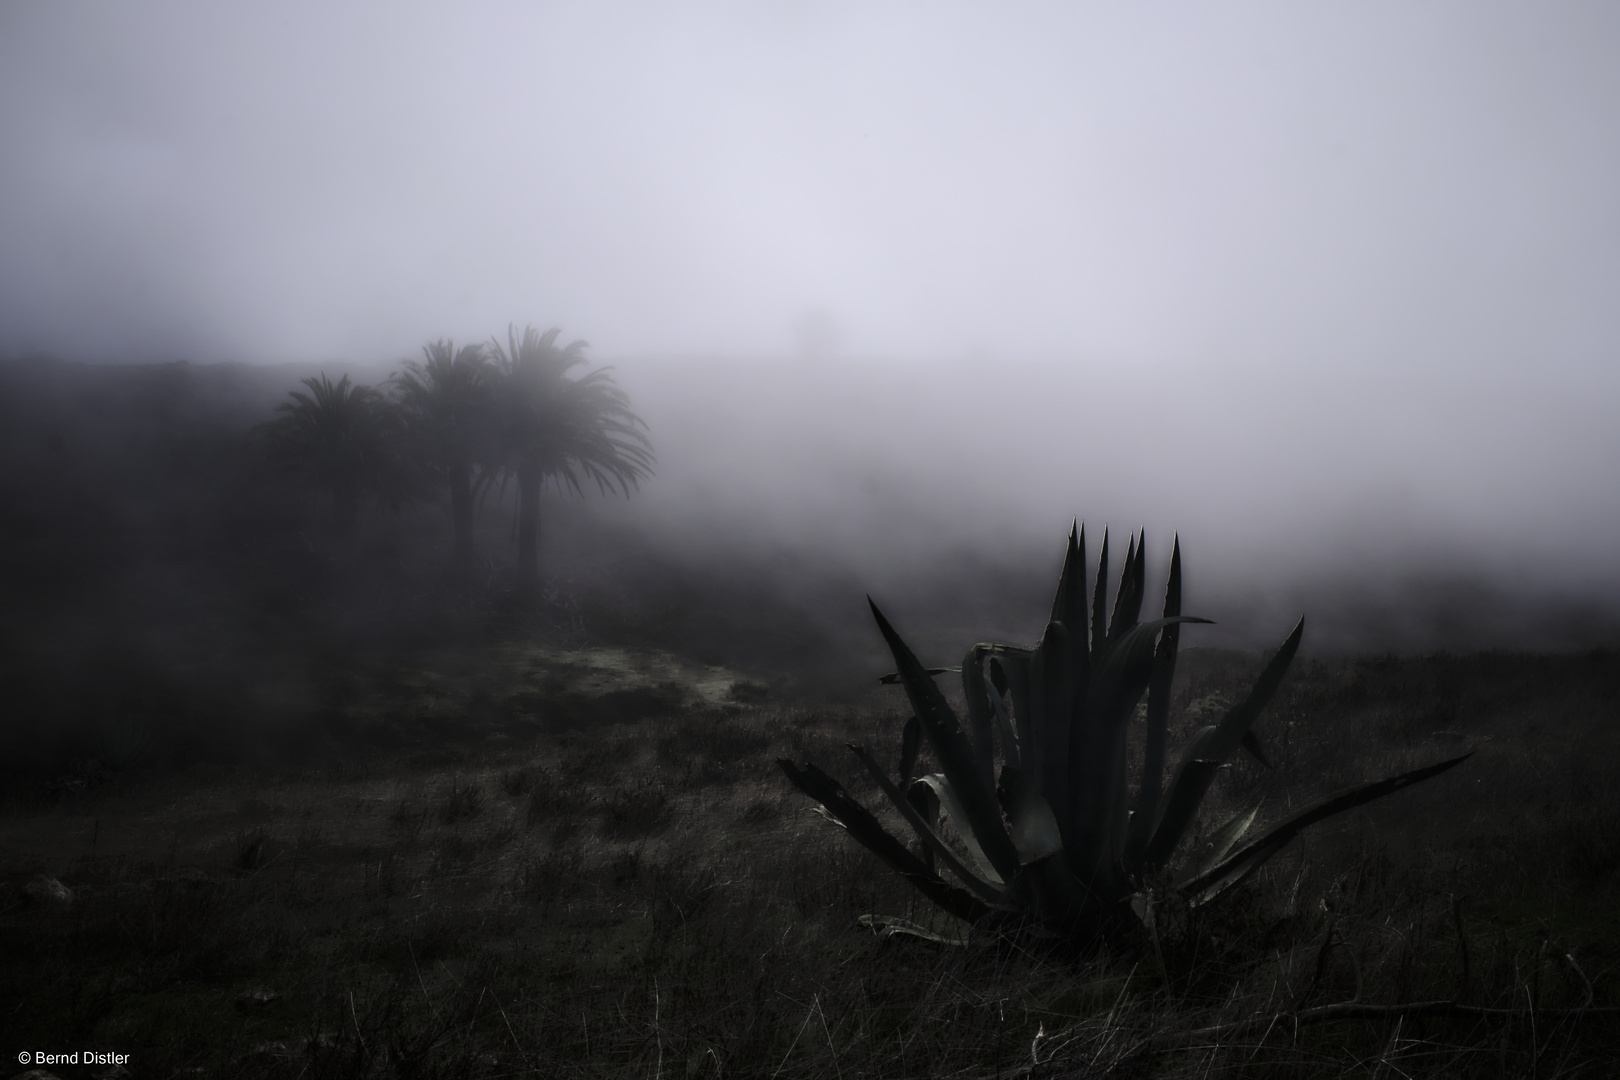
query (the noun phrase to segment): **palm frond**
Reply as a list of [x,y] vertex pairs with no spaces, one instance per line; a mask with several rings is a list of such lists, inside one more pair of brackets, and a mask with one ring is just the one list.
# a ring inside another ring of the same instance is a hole
[[532,469],[536,475],[576,494],[583,493],[583,481],[593,481],[603,493],[613,489],[627,495],[653,474],[655,461],[645,422],[631,410],[628,395],[615,383],[610,368],[601,368],[571,379],[569,373],[586,362],[587,341],[577,340],[558,348],[559,329],[554,327],[542,333],[530,325],[520,338],[514,326],[509,326],[507,346],[492,338],[488,351],[495,378],[501,380],[499,430],[500,452],[488,478],[480,478],[484,491],[503,474]]

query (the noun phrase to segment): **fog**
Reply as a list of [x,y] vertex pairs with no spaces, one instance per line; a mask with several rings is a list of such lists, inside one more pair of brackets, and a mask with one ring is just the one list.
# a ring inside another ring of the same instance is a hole
[[1189,609],[1221,620],[1206,642],[1264,645],[1309,610],[1315,648],[1562,647],[1614,640],[1620,620],[1620,364],[1620,65],[1620,9],[1604,4],[1106,5],[460,5],[456,7],[10,3],[0,20],[0,358],[49,354],[82,363],[295,363],[385,373],[433,339],[478,340],[528,322],[587,339],[650,425],[659,474],[632,499],[557,505],[691,563],[811,559],[860,597],[1019,565],[1050,578],[1071,517],[1118,537],[1145,525],[1157,580],[1178,532],[1189,560]]

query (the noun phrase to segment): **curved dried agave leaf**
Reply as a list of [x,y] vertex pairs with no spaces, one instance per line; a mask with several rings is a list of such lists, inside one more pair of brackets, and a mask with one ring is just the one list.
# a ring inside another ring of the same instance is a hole
[[897,839],[890,835],[867,809],[846,793],[838,782],[811,763],[806,763],[801,767],[788,759],[778,759],[778,764],[794,785],[819,803],[829,816],[863,845],[899,873],[930,900],[946,911],[970,922],[977,922],[991,912],[991,907],[969,892],[951,885],[933,873]]
[[1208,851],[1198,867],[1185,875],[1183,884],[1196,878],[1214,868],[1224,861],[1252,824],[1262,803],[1257,802],[1246,811],[1240,811],[1218,828],[1211,838]]
[[997,888],[1005,888],[1006,880],[990,860],[971,827],[971,819],[950,779],[942,773],[932,773],[920,777],[914,782],[930,786],[940,801],[945,813],[962,842],[981,877]]
[[[971,891],[988,903],[999,903],[1005,899],[1005,884],[983,858],[975,843],[968,843],[969,852],[978,864],[978,872],[966,866],[909,798],[884,775],[881,768],[863,747],[849,743],[849,748],[867,769],[893,804],[931,852],[957,875]],[[938,795],[938,789],[928,782],[928,778],[919,778],[912,786],[925,785]],[[941,798],[947,809],[950,805]]]

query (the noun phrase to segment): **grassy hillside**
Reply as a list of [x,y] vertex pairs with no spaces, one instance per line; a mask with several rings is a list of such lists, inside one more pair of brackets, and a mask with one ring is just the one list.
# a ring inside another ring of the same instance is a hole
[[[1031,941],[977,937],[940,915],[793,792],[774,759],[815,760],[872,808],[882,803],[844,746],[854,740],[893,760],[907,706],[874,677],[889,666],[860,608],[863,584],[824,565],[728,555],[678,560],[647,539],[557,500],[545,555],[554,571],[537,610],[514,606],[504,566],[511,520],[495,507],[482,520],[483,573],[471,584],[445,572],[447,526],[436,504],[372,509],[352,545],[332,544],[319,507],[258,485],[243,438],[298,374],[250,369],[1,367],[0,698],[0,1026],[11,1050],[129,1052],[132,1076],[990,1077],[1036,1075],[1610,1075],[1620,1064],[1620,793],[1609,768],[1620,752],[1620,655],[1613,651],[1300,659],[1257,726],[1276,768],[1242,758],[1216,780],[1204,824],[1260,799],[1262,821],[1336,787],[1474,749],[1455,771],[1308,833],[1212,911],[1097,956],[1054,958]],[[914,580],[891,605],[931,663],[980,636],[1013,635],[1045,601],[1045,581],[984,567],[959,588]],[[1184,649],[1173,700],[1172,746],[1248,688],[1262,656]],[[903,917],[947,940],[885,936],[862,916]],[[1431,1006],[1399,1015],[1377,1007],[1415,1001]]]

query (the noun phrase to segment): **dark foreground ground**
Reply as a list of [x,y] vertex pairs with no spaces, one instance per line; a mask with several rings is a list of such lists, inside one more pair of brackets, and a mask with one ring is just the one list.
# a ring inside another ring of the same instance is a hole
[[[515,639],[474,659],[443,651],[398,656],[359,672],[344,706],[325,720],[335,753],[308,764],[97,767],[11,786],[0,821],[0,1051],[126,1052],[130,1076],[352,1077],[947,1077],[1038,1076],[1613,1076],[1619,1064],[1620,986],[1620,790],[1615,783],[1620,655],[1610,652],[1300,663],[1257,727],[1278,760],[1270,773],[1244,758],[1219,781],[1208,814],[1264,793],[1263,818],[1324,790],[1473,747],[1476,756],[1448,774],[1307,835],[1178,937],[1077,962],[1044,958],[1015,943],[969,938],[964,947],[873,936],[860,915],[900,915],[960,935],[788,787],[773,759],[816,760],[876,807],[842,744],[854,738],[894,754],[903,713],[898,690],[831,707],[778,702],[757,682],[660,654],[530,647]],[[1193,650],[1183,655],[1174,721],[1180,734],[1246,688],[1260,658]],[[1357,999],[1368,1004],[1447,1000],[1502,1012],[1323,1019],[1309,1009]],[[99,1075],[96,1067],[51,1066],[59,1077]],[[38,876],[59,880],[72,896],[50,896]]]

